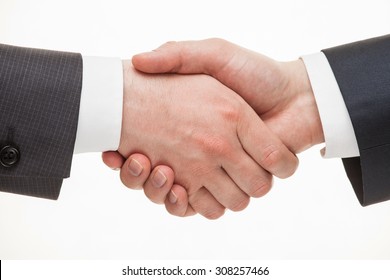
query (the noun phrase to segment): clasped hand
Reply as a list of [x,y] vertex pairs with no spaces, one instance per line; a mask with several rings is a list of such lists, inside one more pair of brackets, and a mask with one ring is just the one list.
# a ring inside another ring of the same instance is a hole
[[299,60],[282,63],[219,39],[167,43],[155,51],[134,56],[132,61],[123,61],[124,77],[124,104],[121,139],[118,151],[103,153],[103,160],[110,168],[121,168],[120,174],[123,184],[132,189],[143,189],[147,197],[155,203],[163,203],[172,215],[187,216],[199,213],[209,219],[215,219],[223,215],[226,208],[235,211],[243,210],[248,204],[250,197],[262,197],[272,188],[272,176],[287,178],[294,173],[298,165],[298,160],[295,154],[323,141],[323,134],[318,111],[303,62]]

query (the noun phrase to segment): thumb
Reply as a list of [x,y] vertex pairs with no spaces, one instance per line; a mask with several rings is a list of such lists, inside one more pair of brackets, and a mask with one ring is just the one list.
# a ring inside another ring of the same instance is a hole
[[154,51],[135,55],[132,59],[132,63],[137,70],[147,73],[169,73],[192,74],[208,74],[213,75],[217,73],[223,66],[227,64],[239,48],[238,46],[221,39],[206,39],[208,40],[194,41],[186,41],[178,42],[172,41],[164,44]]
[[178,67],[181,63],[180,53],[181,43],[173,42],[168,42],[155,50],[139,54],[133,56],[132,61],[133,66],[138,70],[147,73],[167,73],[171,72],[173,73],[178,72]]

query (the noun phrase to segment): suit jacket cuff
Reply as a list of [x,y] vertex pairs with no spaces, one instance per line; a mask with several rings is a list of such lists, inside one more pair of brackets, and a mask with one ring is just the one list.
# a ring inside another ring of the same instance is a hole
[[352,158],[343,160],[349,178],[362,205],[368,205],[390,199],[390,109],[390,96],[389,92],[390,86],[390,35],[380,37],[341,46],[329,49],[323,50],[331,66],[346,104],[355,131],[360,153],[360,158]]

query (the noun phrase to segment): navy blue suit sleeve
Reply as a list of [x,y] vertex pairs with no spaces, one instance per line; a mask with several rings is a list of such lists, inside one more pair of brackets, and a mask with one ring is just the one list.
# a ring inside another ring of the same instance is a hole
[[343,164],[360,203],[364,206],[388,200],[390,199],[390,35],[380,37],[323,50],[329,62],[337,81],[350,116],[357,140],[360,154],[360,158],[353,158],[343,159]]

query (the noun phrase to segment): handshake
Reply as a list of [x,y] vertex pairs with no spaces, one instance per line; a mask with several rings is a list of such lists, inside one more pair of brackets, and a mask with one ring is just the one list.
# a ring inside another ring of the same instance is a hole
[[142,188],[149,199],[156,203],[164,203],[169,213],[179,216],[188,216],[198,213],[210,219],[219,218],[225,210],[240,211],[248,205],[250,197],[261,197],[271,189],[273,176],[285,179],[294,173],[298,165],[296,154],[324,141],[320,117],[305,66],[300,59],[289,62],[278,62],[264,56],[219,39],[210,39],[202,41],[169,42],[152,52],[135,55],[131,61],[123,61],[124,83],[124,101],[121,137],[118,151],[102,153],[104,162],[113,169],[121,168],[120,175],[122,182],[128,187],[134,189]]

